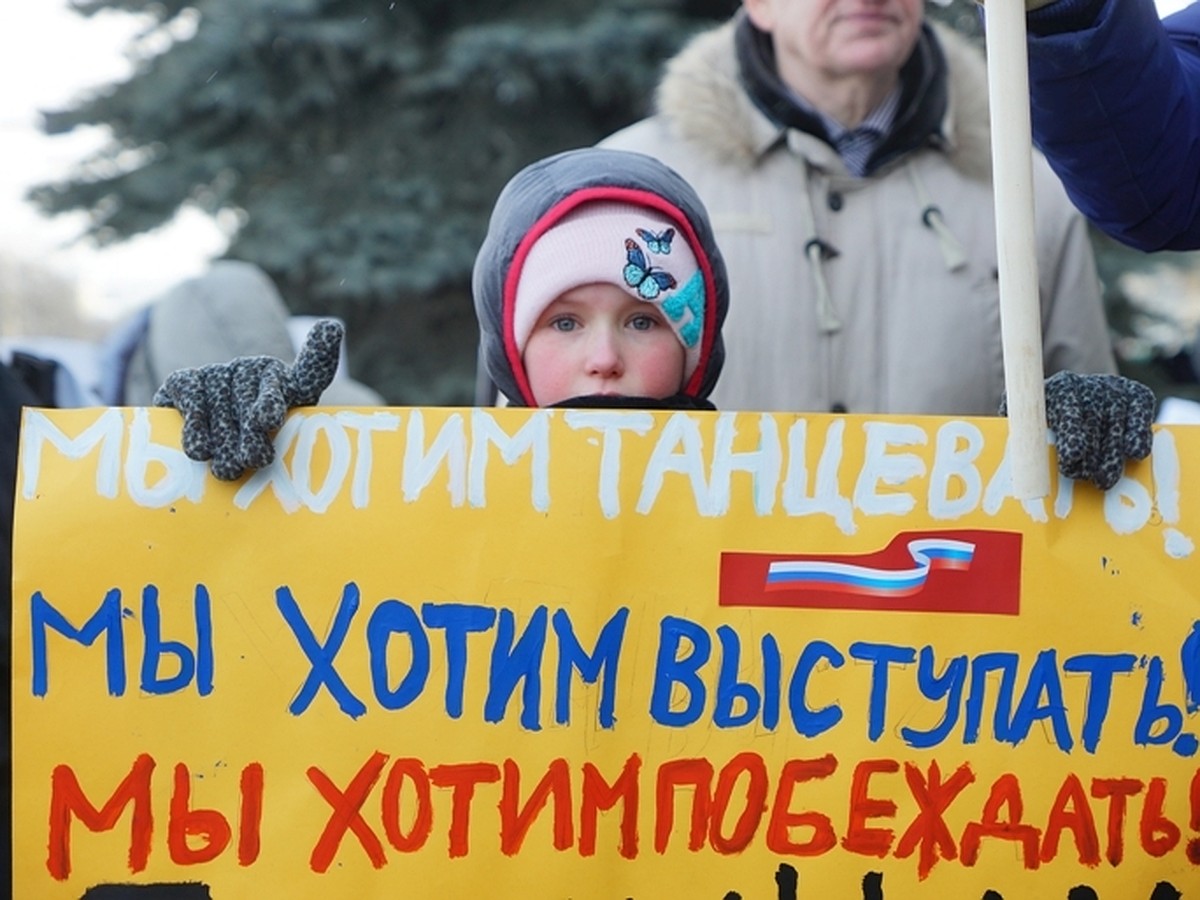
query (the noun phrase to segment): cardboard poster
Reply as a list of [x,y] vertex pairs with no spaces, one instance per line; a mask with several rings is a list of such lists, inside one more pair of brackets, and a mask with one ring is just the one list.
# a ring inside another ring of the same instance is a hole
[[1158,427],[1153,453],[1107,494],[1056,477],[1050,498],[1023,503],[1010,496],[1003,420],[668,412],[397,408],[296,411],[277,435],[275,465],[228,485],[181,455],[176,413],[141,409],[27,410],[23,431],[13,560],[14,877],[18,898],[99,898],[117,884],[153,897],[623,898],[1149,898],[1196,891],[1200,874],[1200,428]]

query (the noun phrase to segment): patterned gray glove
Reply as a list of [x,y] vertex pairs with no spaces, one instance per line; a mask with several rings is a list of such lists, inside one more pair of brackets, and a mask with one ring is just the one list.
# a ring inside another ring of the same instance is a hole
[[[1060,371],[1044,381],[1047,425],[1054,433],[1059,471],[1066,477],[1077,480],[1088,480],[1104,491],[1115,485],[1122,475],[1126,459],[1141,460],[1150,454],[1152,443],[1152,427],[1156,400],[1150,388],[1139,382],[1121,376],[1102,374],[1083,375]],[[1006,414],[1006,398],[1001,403],[1000,415]]]
[[220,480],[234,481],[246,471],[269,465],[275,457],[271,434],[281,425],[289,408],[316,404],[336,372],[344,329],[339,322],[323,319],[314,325],[292,366],[270,356],[240,357],[229,362],[177,370],[169,375],[152,400],[155,406],[176,408],[183,415],[182,444],[187,457],[199,461],[211,460],[211,471]]

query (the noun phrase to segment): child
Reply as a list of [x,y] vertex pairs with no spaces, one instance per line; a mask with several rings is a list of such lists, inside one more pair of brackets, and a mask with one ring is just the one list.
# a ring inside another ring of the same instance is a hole
[[[527,166],[509,182],[498,199],[474,267],[473,290],[488,372],[509,403],[518,406],[570,405],[713,409],[708,400],[725,358],[720,332],[728,306],[728,280],[706,211],[691,186],[664,164],[641,154],[588,147],[558,154]],[[183,448],[192,459],[211,460],[215,476],[229,481],[273,461],[271,436],[291,407],[315,404],[335,371],[342,330],[339,323],[324,321],[314,326],[293,367],[273,357],[259,356],[173,372],[155,395],[155,405],[176,407],[184,415]]]
[[724,266],[704,207],[688,183],[665,165],[642,154],[591,148],[561,153],[526,167],[509,182],[495,204],[487,235],[474,264],[473,293],[487,371],[509,403],[521,406],[594,405],[713,409],[707,398],[715,384],[725,355],[720,333],[728,304],[728,286]]
[[[724,359],[721,330],[729,303],[727,275],[705,209],[691,187],[671,169],[646,155],[609,149],[590,148],[564,152],[532,164],[515,175],[499,196],[474,267],[473,290],[487,372],[510,404],[521,406],[591,406],[706,409]],[[323,321],[314,326],[294,365],[264,355],[174,372],[155,395],[155,405],[176,407],[184,416],[183,447],[189,458],[212,461],[214,475],[228,481],[274,460],[271,434],[291,407],[315,404],[335,372],[342,332],[340,323]],[[1058,373],[1046,382],[1046,418],[1055,435],[1060,470],[1069,478],[1090,480],[1106,491],[1120,479],[1126,458],[1141,459],[1150,454],[1154,396],[1146,386],[1118,376]]]

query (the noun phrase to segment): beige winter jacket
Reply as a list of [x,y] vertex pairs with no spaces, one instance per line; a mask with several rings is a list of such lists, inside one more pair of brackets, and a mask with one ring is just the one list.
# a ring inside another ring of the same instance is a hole
[[[776,126],[755,106],[739,84],[732,22],[699,36],[670,63],[657,93],[657,114],[606,139],[605,145],[648,153],[670,164],[694,185],[709,210],[731,279],[731,306],[725,329],[727,361],[713,398],[719,409],[958,415],[995,415],[1004,388],[985,65],[981,53],[950,29],[934,28],[949,70],[949,101],[940,136],[866,178],[850,176],[834,150],[817,136]],[[1034,180],[1045,371],[1115,372],[1092,251],[1084,222],[1041,156],[1034,154]],[[835,252],[822,254],[813,237]]]

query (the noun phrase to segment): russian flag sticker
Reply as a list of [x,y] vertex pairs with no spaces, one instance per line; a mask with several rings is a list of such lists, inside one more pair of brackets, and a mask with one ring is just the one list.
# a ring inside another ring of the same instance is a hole
[[1015,532],[976,530],[905,532],[896,535],[883,550],[860,554],[721,553],[719,606],[782,607],[972,613],[1011,615],[1019,614],[1022,534]]

